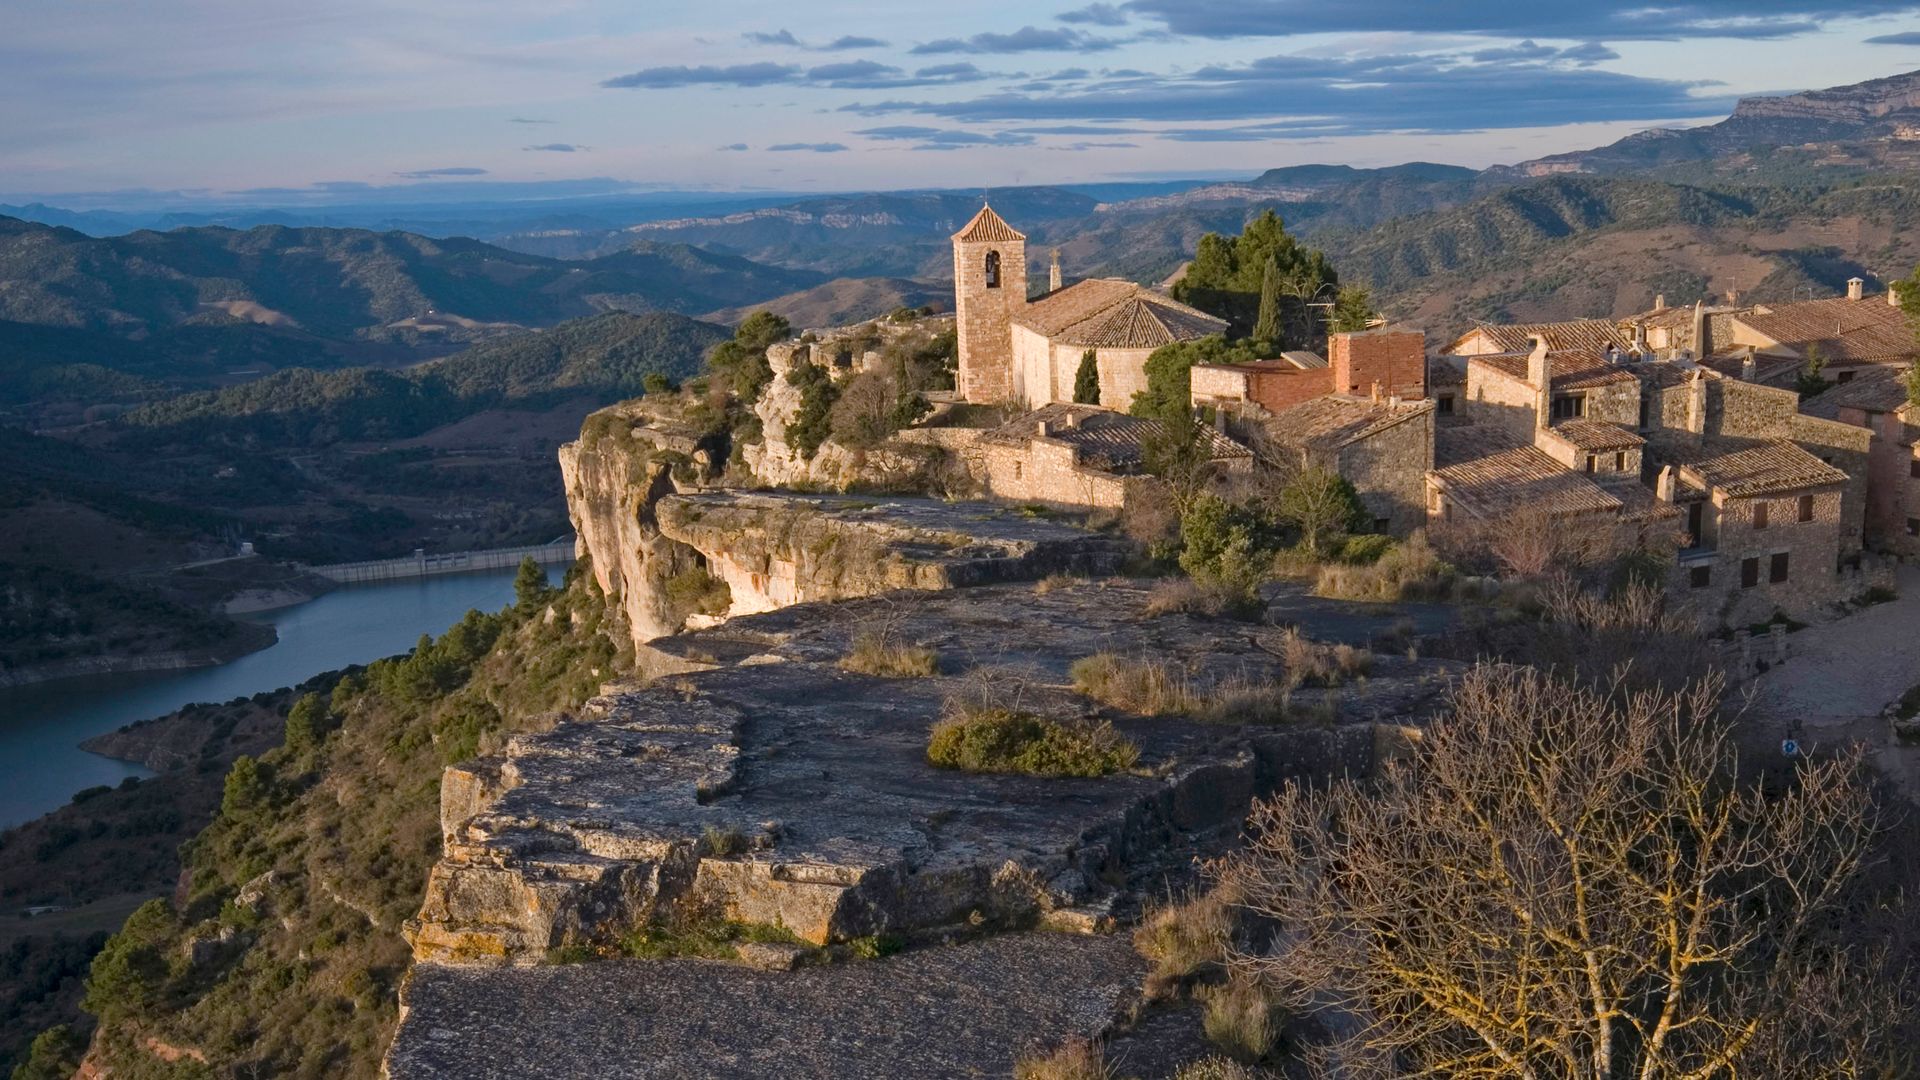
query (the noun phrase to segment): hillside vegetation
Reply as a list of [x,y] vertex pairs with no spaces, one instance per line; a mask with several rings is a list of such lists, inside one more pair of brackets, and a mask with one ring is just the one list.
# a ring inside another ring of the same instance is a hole
[[228,773],[218,817],[183,848],[185,905],[156,900],[139,909],[94,961],[85,1005],[99,1020],[98,1062],[118,1077],[276,1076],[373,1077],[395,1020],[396,991],[410,958],[400,925],[418,910],[428,867],[439,852],[438,788],[442,766],[488,751],[507,733],[537,725],[549,710],[576,707],[630,662],[612,643],[629,635],[601,633],[605,609],[589,575],[574,571],[561,591],[523,585],[516,605],[493,615],[475,612],[438,639],[341,679],[329,696],[309,695],[290,709],[284,744],[257,757],[240,757]]

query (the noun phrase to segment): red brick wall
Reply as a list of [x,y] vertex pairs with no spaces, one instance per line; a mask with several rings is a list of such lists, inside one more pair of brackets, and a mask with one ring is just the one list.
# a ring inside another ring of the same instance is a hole
[[1382,395],[1397,394],[1403,398],[1425,398],[1425,335],[1419,331],[1398,331],[1384,328],[1369,331],[1331,334],[1328,340],[1328,358],[1331,375],[1331,392],[1370,396],[1375,382],[1379,383]]
[[1286,408],[1329,393],[1332,385],[1329,375],[1330,369],[1309,369],[1305,370],[1275,370],[1250,372],[1248,376],[1249,398],[1270,412],[1278,412]]

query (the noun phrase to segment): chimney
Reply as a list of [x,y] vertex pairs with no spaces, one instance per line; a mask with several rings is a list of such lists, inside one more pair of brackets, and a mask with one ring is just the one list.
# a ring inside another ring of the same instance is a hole
[[1663,312],[1667,310],[1668,306],[1664,294],[1657,294],[1654,300],[1653,309],[1656,312]]
[[1741,380],[1752,383],[1756,381],[1757,365],[1755,355],[1750,347],[1742,362],[1741,373]]
[[1672,503],[1675,498],[1675,479],[1673,465],[1666,465],[1661,468],[1656,481],[1656,496],[1661,502]]
[[1740,294],[1738,288],[1732,288],[1727,291],[1726,295],[1727,303],[1731,306],[1737,305]]
[[1078,429],[1079,425],[1079,417],[1076,411],[1070,408],[1063,412],[1061,420],[1061,426],[1068,430]]
[[1688,386],[1688,431],[1695,435],[1703,435],[1706,409],[1706,380],[1704,370],[1695,368]]
[[1548,346],[1543,336],[1533,335],[1531,339],[1533,347],[1528,359],[1528,380],[1535,390],[1536,428],[1547,428],[1551,409],[1550,369],[1548,357]]
[[1381,386],[1380,381],[1376,380],[1371,383],[1371,391],[1370,393],[1371,401],[1376,404],[1380,402],[1381,398]]
[[1037,433],[1040,438],[1048,438],[1051,434],[1049,422],[1043,419],[1037,422]]
[[1847,286],[1847,298],[1852,301],[1860,301],[1864,295],[1864,280],[1858,276],[1848,279]]
[[1692,322],[1694,359],[1701,360],[1711,355],[1712,347],[1710,332],[1710,323],[1705,311],[1704,300],[1696,302]]
[[1062,288],[1062,273],[1059,254],[1059,249],[1052,249],[1049,276],[1049,292],[1056,292]]
[[1900,308],[1901,304],[1898,285],[1890,283],[1888,287],[1887,297],[1890,307]]

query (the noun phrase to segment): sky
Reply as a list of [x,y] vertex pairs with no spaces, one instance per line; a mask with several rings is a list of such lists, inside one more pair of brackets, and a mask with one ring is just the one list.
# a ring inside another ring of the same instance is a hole
[[1274,166],[1312,162],[1378,165],[1425,159],[1478,167],[1607,143],[1635,130],[1721,119],[1739,97],[1840,85],[1920,68],[1920,0],[1636,0],[1458,0],[1116,0],[1112,2],[819,0],[674,2],[651,0],[327,0],[11,0],[0,40],[0,199],[90,194],[106,203],[171,192],[190,199],[335,199],[388,188],[560,195],[598,190],[833,191],[1250,175]]

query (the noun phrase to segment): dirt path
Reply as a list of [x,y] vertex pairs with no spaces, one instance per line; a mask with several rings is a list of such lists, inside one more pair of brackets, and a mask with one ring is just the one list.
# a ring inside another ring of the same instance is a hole
[[1790,659],[1753,681],[1752,715],[1773,734],[1827,747],[1857,742],[1869,745],[1874,761],[1909,797],[1920,801],[1920,747],[1894,747],[1880,713],[1920,680],[1920,567],[1904,566],[1899,569],[1898,599],[1792,635]]

